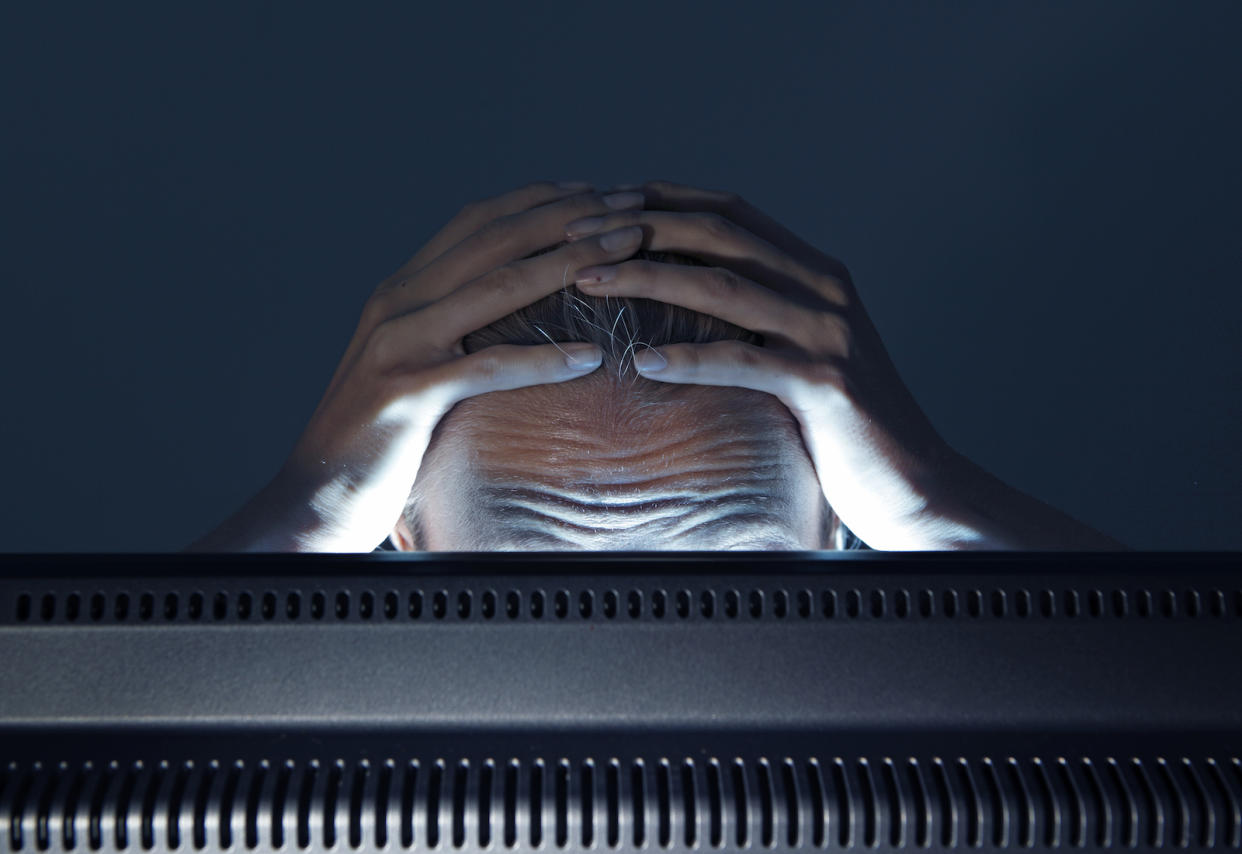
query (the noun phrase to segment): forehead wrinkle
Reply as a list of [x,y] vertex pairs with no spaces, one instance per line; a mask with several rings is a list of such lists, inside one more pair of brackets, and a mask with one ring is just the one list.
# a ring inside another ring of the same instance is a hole
[[[718,551],[723,550],[754,550],[758,551],[781,550],[795,551],[805,550],[806,546],[795,541],[785,532],[759,533],[744,531],[741,536],[729,538],[726,532],[721,532],[719,541],[710,548],[704,548],[703,543],[691,543],[679,549],[661,543],[657,549],[650,543],[642,551],[673,550]],[[476,550],[558,551],[583,549],[581,544],[552,533],[522,529],[511,532],[489,541],[484,545],[476,546]]]
[[569,547],[666,549],[674,542],[714,551],[738,542],[801,543],[819,508],[807,500],[815,476],[792,414],[774,397],[745,390],[679,386],[707,393],[672,406],[624,403],[590,394],[569,394],[578,381],[561,386],[547,385],[477,396],[460,402],[441,425],[444,438],[433,465],[446,477],[422,495],[444,533],[441,543],[471,544],[477,550],[505,548],[504,543],[559,543]]
[[756,436],[739,434],[735,428],[726,431],[706,429],[696,430],[677,435],[661,431],[630,435],[625,442],[611,441],[589,431],[557,425],[540,431],[515,431],[511,422],[504,430],[488,432],[475,429],[470,432],[474,446],[503,465],[514,450],[547,455],[589,455],[591,461],[626,460],[640,453],[651,456],[662,454],[684,460],[716,461],[733,458],[743,460],[774,457],[778,448]]
[[778,491],[783,484],[790,465],[782,461],[743,459],[685,461],[660,455],[657,464],[659,473],[644,471],[649,464],[640,462],[629,465],[613,461],[573,459],[553,460],[538,468],[517,465],[498,467],[479,465],[469,476],[478,491],[487,497],[504,500],[507,496],[525,491],[533,497],[583,505],[606,503],[614,507],[626,502],[637,503],[680,498],[689,502],[734,492],[743,487],[767,484]]
[[760,484],[749,483],[750,490],[735,489],[702,494],[686,493],[674,497],[659,499],[643,496],[631,503],[599,502],[583,502],[544,490],[506,486],[483,485],[479,490],[486,512],[504,516],[523,512],[573,525],[572,519],[590,520],[595,525],[607,524],[612,519],[621,519],[627,527],[645,523],[641,517],[649,517],[653,521],[675,518],[686,519],[709,512],[717,516],[726,511],[739,512],[773,504],[783,504],[780,486],[770,491],[753,489]]
[[792,414],[775,396],[749,389],[667,384],[640,378],[643,393],[619,395],[612,387],[616,381],[599,372],[565,384],[544,384],[478,395],[459,402],[447,418],[455,424],[454,436],[469,435],[477,440],[497,433],[506,441],[543,441],[545,451],[551,439],[564,443],[591,440],[603,447],[624,447],[668,437],[670,445],[684,435],[684,442],[712,433],[718,438],[741,437],[752,442],[759,437],[801,444],[800,431]]
[[588,473],[592,481],[611,471],[633,481],[640,470],[657,471],[675,470],[688,474],[696,470],[715,472],[728,468],[742,469],[766,467],[775,463],[789,450],[785,443],[766,438],[758,431],[751,435],[740,434],[736,427],[727,430],[709,429],[634,431],[623,438],[603,436],[589,429],[554,425],[542,429],[532,426],[524,430],[511,422],[502,430],[472,430],[468,440],[462,437],[462,441],[469,444],[478,470],[498,479],[510,472],[525,473],[554,469],[565,477],[575,472]]
[[728,537],[734,542],[761,540],[791,543],[794,538],[784,515],[771,509],[759,509],[752,503],[735,504],[722,513],[720,507],[696,506],[674,508],[688,510],[688,513],[672,513],[660,518],[635,523],[631,520],[582,517],[576,520],[545,514],[540,508],[521,505],[489,508],[487,514],[499,523],[491,529],[499,532],[500,541],[516,540],[523,543],[538,540],[563,543],[606,540],[620,534],[650,543],[697,538],[702,541],[712,537]]
[[[582,514],[603,511],[632,515],[655,513],[668,508],[686,508],[699,505],[708,506],[743,502],[747,500],[762,502],[772,497],[770,492],[746,491],[734,488],[672,490],[659,497],[651,489],[628,490],[630,501],[620,500],[611,496],[592,496],[593,500],[582,500],[563,493],[536,487],[480,482],[477,493],[493,505],[522,505],[552,508],[557,507]],[[779,478],[750,479],[745,486],[756,487],[767,481],[779,487]]]

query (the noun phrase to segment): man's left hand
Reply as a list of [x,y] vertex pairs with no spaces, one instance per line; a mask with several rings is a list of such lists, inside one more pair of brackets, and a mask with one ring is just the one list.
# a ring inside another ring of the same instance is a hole
[[[795,416],[827,501],[845,524],[873,549],[914,550],[966,547],[980,535],[936,510],[949,504],[965,462],[942,440],[901,380],[842,263],[811,246],[735,194],[655,181],[622,188],[642,191],[646,201],[643,209],[603,215],[592,231],[567,226],[569,239],[633,224],[643,227],[643,249],[684,253],[714,266],[698,267],[630,260],[605,268],[584,268],[575,278],[583,293],[646,298],[677,305],[717,317],[763,335],[763,347],[737,341],[670,345],[635,356],[642,376],[654,381],[749,388],[776,395]],[[610,268],[611,278],[593,285],[587,280]],[[654,362],[659,371],[642,366]]]

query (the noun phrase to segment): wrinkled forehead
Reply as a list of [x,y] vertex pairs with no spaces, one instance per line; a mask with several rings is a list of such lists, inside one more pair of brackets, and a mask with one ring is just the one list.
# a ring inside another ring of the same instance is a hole
[[677,399],[618,402],[614,395],[579,392],[567,406],[545,392],[521,388],[465,400],[448,418],[440,441],[423,465],[430,470],[425,514],[430,527],[451,537],[454,550],[559,549],[620,550],[688,549],[693,550],[818,548],[823,495],[791,414],[772,396],[740,389],[706,389]]

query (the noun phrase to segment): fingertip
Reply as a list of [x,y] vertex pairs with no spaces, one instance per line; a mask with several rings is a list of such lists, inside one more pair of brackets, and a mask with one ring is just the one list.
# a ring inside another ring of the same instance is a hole
[[663,371],[668,365],[668,359],[657,349],[650,349],[634,355],[633,362],[636,369],[644,375]]
[[598,368],[602,362],[602,351],[598,346],[587,344],[567,345],[563,349],[566,365],[573,371],[586,373]]

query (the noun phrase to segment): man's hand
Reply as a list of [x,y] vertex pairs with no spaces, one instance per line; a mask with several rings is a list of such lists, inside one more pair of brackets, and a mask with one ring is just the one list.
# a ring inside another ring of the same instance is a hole
[[[496,346],[465,356],[461,338],[564,286],[567,273],[586,265],[623,261],[637,250],[641,236],[639,229],[622,227],[528,260],[525,256],[562,241],[565,221],[642,205],[642,195],[630,193],[608,199],[584,186],[541,183],[467,206],[400,270],[379,285],[363,308],[357,329],[324,395],[292,453],[273,482],[222,527],[190,547],[194,550],[371,551],[385,539],[403,510],[436,423],[459,400],[488,392],[572,380],[599,367],[601,352],[591,344],[554,343],[538,346]],[[572,368],[567,356],[586,346],[585,361]]]
[[[654,180],[638,187],[645,196],[644,210],[606,215],[598,228],[641,225],[646,250],[684,252],[716,266],[696,267],[633,260],[619,265],[578,270],[570,276],[585,293],[654,299],[706,313],[763,335],[763,347],[737,341],[671,345],[639,354],[634,361],[644,377],[663,382],[742,387],[772,393],[794,414],[828,502],[847,526],[872,548],[887,550],[983,548],[1125,548],[1053,509],[1004,485],[956,453],[939,436],[898,375],[844,265],[804,241],[736,195]],[[566,223],[566,237],[582,236],[584,223]]]

